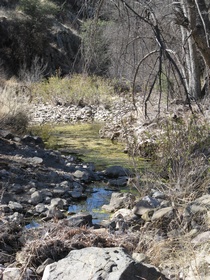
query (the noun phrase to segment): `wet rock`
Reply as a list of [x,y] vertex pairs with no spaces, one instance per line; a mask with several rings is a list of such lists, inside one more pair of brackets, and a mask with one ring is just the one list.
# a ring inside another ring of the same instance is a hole
[[23,194],[25,191],[25,189],[23,185],[17,184],[13,184],[11,187],[12,192],[14,192],[16,194]]
[[1,204],[7,204],[14,199],[13,195],[7,192],[3,192],[1,195],[1,196],[0,200]]
[[90,226],[88,227],[92,226],[92,215],[88,213],[78,213],[70,217],[68,217],[67,222],[68,226],[73,227]]
[[69,191],[68,194],[74,199],[78,199],[78,200],[87,198],[87,195],[82,192],[83,191],[77,190],[72,190],[74,191]]
[[95,178],[94,173],[90,170],[86,169],[88,170],[79,169],[81,170],[77,170],[73,173],[72,174],[75,178],[79,179],[83,182],[85,183],[89,183],[94,180],[95,180]]
[[79,182],[74,181],[73,184],[73,189],[76,191],[80,191],[80,192],[84,191],[84,186]]

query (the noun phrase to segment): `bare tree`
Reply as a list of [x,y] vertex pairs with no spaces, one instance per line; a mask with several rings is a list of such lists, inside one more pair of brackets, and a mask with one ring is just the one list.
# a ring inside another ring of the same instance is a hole
[[[210,64],[210,51],[209,44],[210,24],[209,20],[207,0],[185,0],[175,1],[169,0],[164,2],[157,0],[153,1],[139,0],[134,1],[128,0],[110,0],[110,2],[115,9],[115,18],[113,19],[112,32],[113,37],[112,46],[112,61],[116,62],[112,66],[112,74],[120,78],[125,77],[129,79],[133,78],[133,100],[135,104],[135,85],[141,76],[147,93],[145,93],[145,103],[146,107],[149,100],[153,92],[159,90],[159,105],[161,101],[163,91],[167,91],[168,96],[176,97],[178,95],[184,95],[185,99],[191,108],[190,99],[199,100],[203,96],[204,90],[208,89],[208,71]],[[124,37],[120,41],[119,36]]]
[[[174,13],[176,17],[176,23],[180,26],[182,34],[183,43],[183,47],[186,51],[186,61],[188,73],[188,86],[189,94],[193,96],[195,99],[199,99],[205,94],[204,90],[208,88],[208,75],[210,64],[210,48],[209,44],[210,28],[210,24],[208,12],[208,8],[207,1],[203,0],[182,0],[179,2],[173,2],[174,8]],[[200,61],[198,50],[202,57],[206,67],[205,72],[206,77],[205,77],[203,86],[201,87],[201,74],[199,67],[199,59]]]

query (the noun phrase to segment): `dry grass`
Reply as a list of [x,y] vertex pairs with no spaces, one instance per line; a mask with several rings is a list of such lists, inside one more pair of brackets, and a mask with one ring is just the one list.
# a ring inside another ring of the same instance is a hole
[[[55,262],[67,256],[71,250],[80,249],[88,247],[123,247],[131,256],[133,252],[144,253],[147,258],[147,262],[158,267],[161,271],[165,271],[169,279],[179,280],[184,279],[186,275],[204,275],[206,268],[206,263],[203,255],[210,249],[208,244],[195,245],[191,242],[192,238],[188,233],[179,231],[173,236],[166,238],[158,239],[159,233],[161,226],[160,222],[153,222],[143,226],[138,232],[119,234],[112,234],[107,230],[99,231],[83,227],[79,228],[72,228],[68,226],[64,220],[57,223],[45,224],[42,228],[32,229],[25,232],[25,243],[20,251],[16,255],[16,260],[24,272],[28,267],[33,267],[34,273],[39,266],[43,264],[46,259],[50,258]],[[201,254],[203,259],[198,259]],[[42,275],[37,275],[37,280]],[[203,278],[195,278],[199,280]]]
[[[210,176],[209,175],[209,163],[210,153],[208,148],[210,144],[209,129],[209,119],[198,113],[192,115],[188,114],[181,114],[177,119],[167,115],[160,123],[156,123],[152,130],[145,130],[145,136],[156,140],[157,148],[153,151],[152,160],[142,168],[139,175],[138,167],[140,159],[133,156],[134,165],[136,172],[137,182],[133,182],[134,187],[139,191],[140,196],[151,195],[151,189],[158,190],[165,194],[166,199],[173,208],[175,214],[168,220],[165,218],[154,221],[145,222],[144,226],[140,228],[140,241],[135,251],[141,253],[145,254],[150,263],[158,267],[162,270],[166,270],[169,279],[179,280],[184,279],[197,279],[195,280],[208,279],[208,274],[206,269],[209,260],[199,260],[200,252],[209,257],[208,254],[209,241],[196,247],[191,242],[193,237],[201,233],[209,230],[209,224],[207,214],[208,210],[190,216],[186,217],[184,212],[188,204],[205,194],[209,193]],[[138,147],[138,139],[135,139],[135,152]]]
[[30,97],[30,92],[27,87],[23,85],[18,83],[14,80],[7,81],[3,80],[2,79],[0,89],[0,128],[8,128],[16,132],[22,133],[26,130],[30,116],[28,116],[27,111],[29,107]]
[[53,261],[57,261],[65,257],[71,250],[84,248],[89,247],[99,247],[103,248],[108,247],[124,247],[128,252],[132,253],[135,249],[137,245],[139,240],[138,235],[134,234],[129,235],[114,235],[109,233],[108,231],[98,232],[92,229],[88,229],[84,227],[78,228],[72,228],[65,225],[65,221],[61,221],[60,223],[56,224],[47,225],[40,229],[32,229],[26,233],[25,238],[26,241],[21,251],[17,253],[16,258],[17,262],[25,269],[28,267],[32,267],[35,269],[44,262],[47,258],[51,258]]
[[110,81],[96,76],[76,75],[69,77],[60,78],[59,73],[55,76],[51,77],[47,80],[32,84],[32,90],[34,98],[43,102],[50,102],[54,104],[61,104],[67,107],[69,104],[82,105],[80,106],[89,105],[100,104],[109,105],[112,100],[114,91],[114,87],[112,86]]

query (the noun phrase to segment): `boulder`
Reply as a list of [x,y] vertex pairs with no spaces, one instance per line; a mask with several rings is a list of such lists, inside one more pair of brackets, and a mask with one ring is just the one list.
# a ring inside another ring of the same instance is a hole
[[88,213],[84,213],[80,212],[78,213],[74,215],[73,215],[67,219],[67,222],[68,226],[73,227],[88,226],[92,226],[92,215]]
[[120,166],[112,166],[108,167],[105,171],[105,175],[109,178],[116,178],[125,176],[129,176],[130,175],[130,171],[127,169]]
[[135,197],[135,196],[129,193],[124,193],[114,192],[111,197],[109,205],[103,205],[102,208],[107,211],[110,212],[114,212],[116,210],[123,208],[131,208],[133,203],[134,203]]
[[67,280],[71,279],[78,280],[100,279],[107,280],[137,280],[141,279],[148,280],[167,280],[167,278],[163,275],[154,267],[145,265],[146,264],[135,262],[129,255],[125,253],[124,249],[120,248],[105,248],[89,247],[79,250],[72,250],[67,257],[59,261],[49,265],[45,268],[42,280]]
[[133,209],[133,213],[136,215],[142,216],[143,215],[150,212],[153,213],[153,210],[159,206],[160,204],[160,202],[156,199],[149,196],[145,196],[145,197],[137,202]]

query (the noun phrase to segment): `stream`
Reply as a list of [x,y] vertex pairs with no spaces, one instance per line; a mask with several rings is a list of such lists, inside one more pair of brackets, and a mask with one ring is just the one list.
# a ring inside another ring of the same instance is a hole
[[[59,150],[62,154],[74,156],[82,161],[94,163],[96,170],[104,170],[106,167],[114,165],[120,165],[124,167],[129,167],[131,164],[128,155],[123,152],[124,148],[124,145],[120,143],[113,144],[110,139],[101,139],[99,136],[99,129],[101,128],[101,124],[94,123],[96,124],[85,124],[46,126],[42,127],[41,131],[36,131],[36,128],[32,129],[36,132],[45,140],[46,147]],[[93,223],[99,224],[103,219],[108,219],[110,214],[102,210],[101,206],[109,203],[110,198],[113,191],[109,189],[103,183],[95,183],[87,187],[86,195],[87,193],[87,199],[81,202],[77,202],[69,206],[68,213],[73,214],[80,212],[87,212],[91,214],[93,218]]]
[[[69,206],[68,213],[70,214],[74,214],[80,212],[87,212],[91,214],[92,218],[93,224],[100,224],[102,220],[105,220],[109,218],[110,214],[102,210],[101,208],[104,204],[108,204],[113,190],[109,190],[105,189],[103,185],[99,186],[92,185],[89,189],[90,191],[86,200],[82,202],[78,203],[78,202]],[[87,192],[88,194],[88,189]]]

